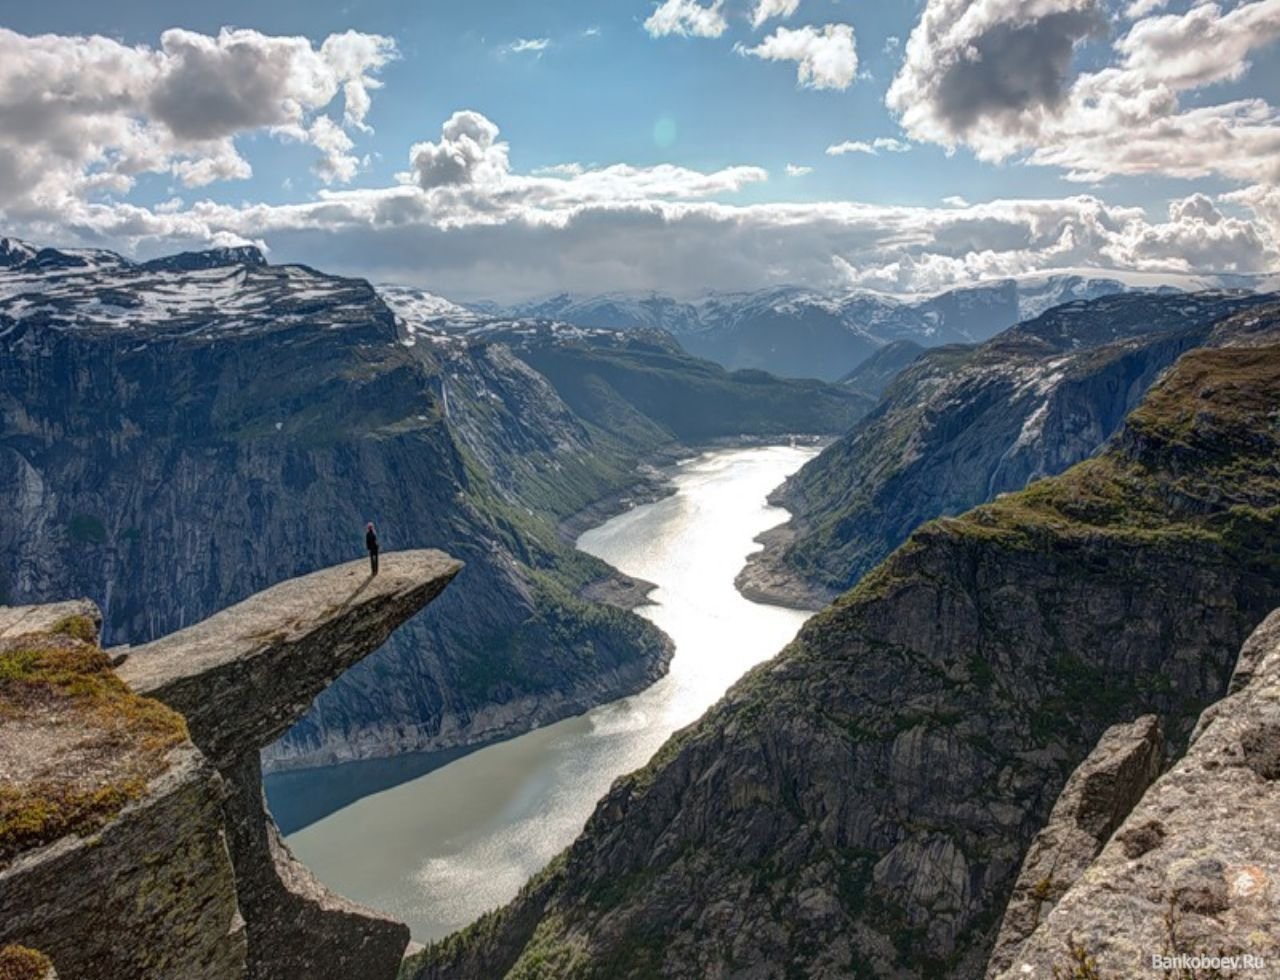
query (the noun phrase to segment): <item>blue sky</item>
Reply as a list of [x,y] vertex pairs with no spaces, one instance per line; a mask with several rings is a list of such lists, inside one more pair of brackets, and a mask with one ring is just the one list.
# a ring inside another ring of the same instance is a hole
[[[107,244],[143,255],[230,236],[265,243],[276,260],[316,261],[366,275],[402,278],[458,295],[549,292],[561,288],[662,288],[671,266],[618,243],[626,233],[610,226],[591,248],[589,223],[663,215],[655,247],[686,241],[690,255],[705,251],[714,229],[682,227],[702,220],[728,231],[723,246],[738,250],[698,269],[682,269],[676,293],[789,280],[907,289],[1064,263],[1259,272],[1276,264],[1275,151],[1280,151],[1273,95],[1280,91],[1280,0],[1230,2],[1057,0],[1057,17],[1032,18],[1013,0],[941,0],[878,4],[837,0],[802,0],[753,28],[757,0],[665,0],[719,21],[704,37],[654,30],[654,1],[564,2],[357,0],[345,3],[75,3],[4,5],[0,18],[15,56],[75,58],[93,34],[183,68],[161,38],[175,26],[214,41],[229,26],[265,39],[302,36],[314,50],[344,31],[384,39],[395,51],[363,65],[370,105],[360,120],[343,122],[343,95],[305,105],[287,118],[247,118],[201,133],[202,144],[175,137],[182,124],[154,110],[143,81],[127,96],[139,106],[125,115],[150,127],[145,149],[133,149],[136,132],[114,138],[100,115],[93,118],[95,153],[69,162],[56,131],[47,135],[50,157],[69,174],[64,187],[26,187],[0,154],[0,204],[10,230],[62,241]],[[409,163],[414,144],[444,145],[440,127],[459,110],[475,113],[496,127],[504,161],[488,181],[429,187]],[[615,204],[606,188],[543,207],[544,188],[519,187],[535,204],[512,205],[519,180],[567,163],[589,172],[619,164],[640,172],[669,163],[682,171],[655,191],[625,186]],[[795,45],[812,43],[829,25],[852,31],[858,67],[849,84],[800,84],[796,60],[768,60],[745,52],[786,31]],[[366,221],[344,212],[326,239],[318,205],[339,194],[348,210],[386,197],[416,180],[419,199],[399,217]],[[1149,145],[1089,116],[1088,81],[1095,78],[1114,118],[1163,94],[1177,103],[1135,123],[1153,134]],[[323,115],[345,132],[344,177],[314,172],[320,136],[302,132]],[[43,95],[30,82],[49,73],[13,68],[0,116],[23,119]],[[992,38],[986,64],[939,86],[961,50],[979,49]],[[827,154],[828,146],[897,139],[906,152]],[[196,113],[210,88],[237,80],[205,73],[181,110]],[[689,198],[678,185],[737,168],[762,171],[720,180]],[[184,180],[175,161],[199,162],[205,155],[219,179]],[[556,224],[574,226],[558,267],[535,255],[557,245]],[[876,214],[836,214],[825,206],[885,208],[883,235],[870,234]],[[955,106],[950,93],[970,87],[973,105]],[[1033,56],[998,64],[1020,42]],[[506,208],[500,231],[491,222],[495,198]],[[1159,66],[1172,61],[1191,65],[1176,78]],[[895,107],[885,101],[896,78],[903,95]],[[958,199],[983,209],[957,218]],[[1195,198],[1175,222],[1170,206]],[[512,286],[484,287],[506,271]],[[1166,139],[1169,119],[1187,132]],[[807,221],[817,234],[793,242]],[[915,74],[905,69],[912,38]],[[1205,131],[1225,148],[1206,147]]]

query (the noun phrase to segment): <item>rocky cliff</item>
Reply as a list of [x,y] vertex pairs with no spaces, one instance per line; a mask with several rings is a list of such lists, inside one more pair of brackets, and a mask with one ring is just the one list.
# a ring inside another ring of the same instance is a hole
[[39,951],[65,979],[185,979],[394,978],[409,937],[408,928],[332,894],[291,858],[263,805],[258,752],[299,719],[317,693],[382,644],[393,630],[432,601],[459,572],[459,563],[437,551],[388,553],[375,579],[362,562],[331,568],[276,586],[183,631],[142,647],[104,652],[98,647],[99,611],[87,601],[0,609],[0,874],[0,944]]
[[[1198,345],[1230,343],[1235,335],[1250,333],[1251,313],[1231,322],[1232,312],[1267,303],[1267,297],[1237,294],[1203,293],[1184,296],[1122,295],[1059,306],[976,347],[949,347],[930,350],[915,360],[885,392],[880,404],[847,434],[790,479],[773,498],[794,513],[791,522],[762,536],[766,549],[753,557],[738,582],[749,597],[817,609],[854,584],[927,519],[959,513],[1043,476],[1057,474],[1097,451],[1160,374],[1183,352]],[[1272,296],[1265,315],[1273,321],[1279,315]]]
[[1105,453],[957,518],[929,523],[839,602],[810,621],[790,647],[740,681],[701,721],[673,737],[644,770],[617,781],[577,841],[510,905],[427,951],[413,966],[416,977],[980,977],[1026,851],[1070,775],[1110,725],[1156,714],[1175,752],[1183,746],[1201,710],[1224,694],[1243,639],[1280,600],[1280,346],[1273,331],[1253,339],[1263,346],[1192,351],[1152,389]]
[[[511,321],[428,322],[386,302],[369,284],[302,267],[269,265],[253,250],[219,250],[137,265],[113,255],[10,249],[0,291],[0,601],[25,603],[86,594],[101,606],[107,643],[142,643],[174,631],[279,580],[359,554],[364,521],[377,520],[386,548],[444,546],[467,562],[464,587],[442,596],[443,616],[406,625],[382,653],[351,670],[266,757],[274,767],[313,765],[405,750],[468,744],[526,729],[644,687],[664,672],[670,645],[647,621],[595,600],[616,577],[608,567],[570,549],[557,532],[562,517],[635,481],[644,455],[679,439],[666,420],[645,415],[648,378],[718,436],[759,430],[760,422],[734,414],[757,398],[771,407],[770,431],[838,431],[858,417],[866,400],[847,392],[758,377],[743,379],[686,356],[665,339]],[[546,349],[568,365],[608,361],[614,386],[596,385],[591,415],[581,415],[529,361]]]
[[1192,979],[1231,975],[1270,975],[1280,955],[1280,910],[1274,884],[1280,874],[1280,847],[1273,828],[1280,803],[1280,725],[1276,709],[1280,694],[1280,610],[1276,610],[1244,645],[1228,697],[1205,710],[1186,754],[1141,797],[1095,859],[1074,870],[1063,895],[1028,935],[991,964],[990,975],[1006,979],[1052,980],[1058,976],[1127,977],[1158,971]]

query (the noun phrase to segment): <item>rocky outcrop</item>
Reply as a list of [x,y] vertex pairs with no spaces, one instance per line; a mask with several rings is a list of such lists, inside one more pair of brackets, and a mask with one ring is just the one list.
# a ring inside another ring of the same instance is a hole
[[[97,980],[168,978],[283,980],[395,977],[409,939],[407,927],[330,892],[290,855],[264,806],[259,752],[307,711],[312,699],[441,593],[462,566],[438,550],[384,554],[376,578],[361,561],[287,581],[170,637],[139,648],[96,651],[96,609],[84,603],[0,611],[0,655],[4,679],[5,737],[0,742],[0,856],[15,855],[0,871],[0,941],[40,948],[64,976]],[[82,691],[102,688],[95,705],[84,706]],[[86,766],[77,761],[95,743],[99,750]],[[67,786],[83,770],[90,786]],[[82,674],[73,686],[64,677],[73,666]]]
[[1146,714],[1156,714],[1176,752],[1184,744],[1200,711],[1225,693],[1242,641],[1280,600],[1280,427],[1280,347],[1191,351],[1146,397],[1107,452],[963,516],[927,524],[859,586],[809,622],[786,650],[742,679],[701,721],[671,738],[644,770],[617,781],[569,850],[510,905],[426,952],[414,965],[420,978],[561,977],[982,977],[1004,906],[1027,850],[1070,775],[1110,726]]
[[1020,947],[1091,863],[1159,774],[1164,760],[1164,743],[1157,716],[1148,715],[1134,722],[1112,726],[1068,780],[1051,813],[1047,824],[1036,836],[1027,853],[1006,908],[987,970],[989,978],[1010,967]]
[[435,599],[461,570],[461,564],[438,550],[389,553],[381,557],[379,574],[371,577],[367,561],[356,561],[287,581],[255,595],[192,626],[141,647],[126,648],[118,673],[134,690],[171,706],[186,718],[193,742],[222,770],[274,742],[306,713],[315,697],[349,669],[381,646],[395,629]]
[[1264,297],[1210,293],[1185,296],[1126,295],[1060,306],[979,346],[937,348],[924,353],[896,378],[877,407],[851,431],[794,475],[772,498],[793,513],[787,525],[760,537],[765,549],[750,558],[738,585],[749,597],[817,609],[851,586],[896,548],[925,520],[959,513],[1044,476],[1056,474],[1095,453],[1118,428],[1152,383],[1186,350],[1205,344],[1224,344],[1250,332],[1248,321],[1260,317],[1274,323],[1280,314],[1275,304],[1230,319],[1231,312],[1256,308]]
[[90,603],[74,602],[31,608],[0,608],[0,862],[0,941],[37,949],[52,959],[63,977],[90,980],[177,977],[217,980],[245,975],[246,944],[222,813],[224,784],[212,766],[186,738],[180,717],[132,694],[111,674],[108,660],[96,649],[97,610]]
[[1232,685],[1233,694],[1206,710],[1188,752],[1142,798],[1099,855],[1016,952],[1000,980],[1050,980],[1059,976],[1128,977],[1161,970],[1172,975],[1192,978],[1270,973],[1280,955],[1280,908],[1276,885],[1280,877],[1280,844],[1274,831],[1280,797],[1280,612],[1275,611],[1248,640]]

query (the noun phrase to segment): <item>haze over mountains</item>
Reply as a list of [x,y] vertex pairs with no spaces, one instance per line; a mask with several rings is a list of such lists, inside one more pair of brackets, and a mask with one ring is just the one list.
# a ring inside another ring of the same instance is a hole
[[1219,274],[1201,275],[1093,270],[1068,270],[993,281],[928,295],[899,296],[863,289],[829,292],[797,287],[775,287],[752,292],[708,294],[698,299],[682,300],[658,293],[563,294],[508,306],[491,303],[456,304],[423,290],[389,286],[383,292],[401,297],[421,318],[467,324],[473,316],[549,319],[582,326],[622,329],[653,328],[669,331],[689,353],[716,361],[729,369],[756,368],[787,377],[811,377],[837,381],[882,347],[898,341],[910,341],[924,347],[985,341],[1004,329],[1062,303],[1131,291],[1186,292],[1209,289],[1263,291],[1280,287],[1280,277]]

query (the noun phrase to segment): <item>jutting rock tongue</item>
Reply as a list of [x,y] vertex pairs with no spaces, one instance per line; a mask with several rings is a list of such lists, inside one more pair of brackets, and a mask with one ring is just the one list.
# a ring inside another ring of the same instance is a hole
[[408,927],[332,894],[292,857],[264,806],[259,753],[304,715],[316,695],[353,665],[380,647],[394,629],[434,599],[461,569],[461,563],[438,551],[411,551],[385,555],[378,577],[369,577],[365,561],[352,562],[280,584],[191,627],[129,652],[120,673],[134,689],[166,703],[186,716],[193,741],[206,753],[231,786],[224,810],[239,899],[247,930],[249,976],[270,980],[304,978],[394,977],[409,939]]
[[62,976],[85,980],[168,980],[395,978],[409,937],[407,927],[328,892],[288,853],[263,802],[258,752],[305,713],[316,695],[438,595],[462,568],[460,563],[437,550],[387,554],[380,575],[371,579],[362,560],[282,583],[177,634],[138,648],[99,649],[100,613],[87,601],[0,609],[0,718],[4,719],[0,764],[0,955],[25,964],[46,956]]

